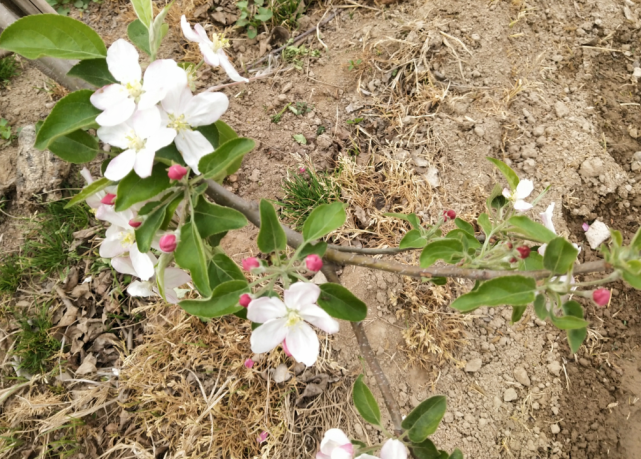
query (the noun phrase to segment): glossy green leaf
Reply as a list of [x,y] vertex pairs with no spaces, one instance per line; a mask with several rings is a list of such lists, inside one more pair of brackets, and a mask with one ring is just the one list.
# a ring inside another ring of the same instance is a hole
[[174,143],[173,143],[157,151],[155,155],[156,158],[163,158],[171,161],[174,163],[187,167],[186,163],[184,161],[183,157],[177,149]]
[[547,302],[546,297],[542,294],[537,294],[534,303],[534,310],[536,315],[540,320],[544,320],[548,317],[549,313],[547,307]]
[[455,225],[460,229],[468,233],[473,236],[474,236],[475,232],[473,225],[468,222],[457,217],[456,217],[454,221]]
[[376,425],[380,425],[381,415],[379,407],[372,393],[368,387],[363,381],[363,375],[360,374],[354,384],[352,396],[353,402],[361,417],[371,424]]
[[97,58],[95,59],[89,59],[80,61],[70,69],[67,75],[79,78],[97,87],[101,87],[107,85],[112,84],[117,82],[110,72],[105,58]]
[[195,130],[199,131],[210,143],[214,148],[214,149],[218,148],[219,143],[219,132],[216,126],[216,122],[212,124],[203,126],[196,127]]
[[48,149],[57,156],[65,161],[77,164],[82,164],[92,161],[100,152],[100,150],[97,138],[80,129],[70,133],[56,138],[49,144]]
[[137,16],[139,20],[143,25],[147,28],[151,27],[153,16],[153,8],[151,0],[131,0],[132,5]]
[[419,230],[414,229],[407,232],[400,242],[399,247],[400,249],[415,248],[421,248],[427,246],[427,239],[421,236],[421,234]]
[[199,164],[199,171],[207,178],[219,179],[225,175],[228,169],[233,166],[238,159],[240,159],[254,148],[255,144],[253,140],[245,138],[236,138],[222,144],[213,152],[201,158]]
[[623,246],[623,237],[620,231],[612,229],[610,229],[610,235],[614,246],[619,247]]
[[476,290],[461,296],[452,303],[450,306],[462,312],[469,312],[474,310],[481,306],[497,306],[502,305],[523,306],[533,302],[535,298],[536,284],[535,279],[522,276],[506,276],[483,282]]
[[216,253],[210,261],[208,270],[210,287],[214,288],[223,283],[235,280],[246,280],[244,275],[240,268],[233,260],[223,253]]
[[[178,193],[173,200],[169,201],[167,206],[164,219],[160,229],[165,231],[169,227],[178,207],[184,198],[184,194]],[[174,195],[174,193],[169,193],[170,195]]]
[[367,315],[367,305],[347,289],[341,285],[329,282],[320,285],[321,293],[317,301],[318,305],[330,315],[335,318],[355,322],[364,320]]
[[299,259],[305,259],[308,255],[315,254],[322,258],[326,252],[328,244],[323,241],[317,241],[306,243],[299,253]]
[[537,251],[532,250],[529,256],[525,259],[519,259],[519,270],[524,271],[529,271],[540,270],[544,269],[543,258]]
[[167,174],[167,166],[161,163],[158,163],[153,166],[152,173],[148,178],[140,178],[134,170],[119,182],[115,206],[117,212],[123,211],[129,208],[134,204],[151,199],[170,187],[170,180]]
[[202,238],[206,238],[212,235],[225,232],[236,229],[239,229],[247,225],[247,219],[242,213],[230,208],[217,205],[209,202],[202,196],[198,201],[198,203],[194,210],[194,219]]
[[258,249],[263,253],[270,253],[276,250],[285,250],[287,245],[287,240],[285,232],[281,226],[275,210],[272,204],[265,199],[261,199],[259,208],[260,212],[260,228],[257,240]]
[[463,244],[465,249],[471,248],[473,249],[480,248],[481,246],[480,242],[476,239],[474,235],[466,231],[460,229],[456,229],[447,233],[446,238],[451,239],[456,239],[460,240]]
[[421,403],[406,416],[401,425],[403,429],[408,430],[408,437],[414,443],[421,443],[430,435],[436,431],[447,409],[447,404],[445,396],[440,395],[431,397]]
[[321,238],[342,226],[345,222],[346,218],[345,205],[341,202],[334,202],[330,204],[322,204],[316,207],[307,218],[303,227],[303,236],[305,241],[312,241]]
[[455,449],[453,453],[449,456],[449,459],[464,459],[463,453],[458,449]]
[[136,242],[138,249],[141,253],[147,253],[151,248],[154,237],[162,224],[165,216],[166,204],[160,204],[151,212],[146,216],[141,226],[135,230],[136,238]]
[[556,234],[544,226],[531,220],[525,216],[513,216],[507,221],[511,226],[506,231],[516,233],[523,236],[527,239],[543,243],[548,243],[558,236]]
[[417,443],[412,443],[409,447],[413,454],[416,459],[440,459],[440,454],[433,442],[429,439],[425,439],[423,442]]
[[127,34],[131,42],[142,51],[148,55],[151,55],[149,44],[149,32],[146,26],[137,18],[136,20],[130,23],[127,28]]
[[195,285],[203,297],[209,297],[211,294],[211,289],[209,285],[209,278],[203,243],[198,232],[194,230],[192,223],[186,223],[181,229],[181,233],[180,240],[174,253],[175,259],[178,266],[189,271]]
[[[576,353],[587,336],[587,328],[582,328],[576,329],[567,330],[567,337],[572,353]],[[584,316],[584,312],[582,307],[577,301],[568,301],[562,305],[562,310],[566,316],[573,316],[583,320]]]
[[579,253],[575,247],[563,237],[558,237],[548,243],[543,259],[544,267],[555,274],[565,274],[571,269]]
[[77,194],[65,205],[65,209],[73,206],[85,200],[96,193],[102,191],[112,183],[106,178],[100,178],[84,188]]
[[188,313],[199,317],[208,318],[220,317],[225,315],[232,314],[243,309],[239,304],[239,299],[242,294],[251,292],[246,280],[232,280],[221,284],[214,288],[211,295],[207,298],[198,300],[184,300],[179,303],[182,308]]
[[515,190],[518,185],[520,181],[516,173],[504,162],[494,158],[487,157],[488,160],[494,164],[497,168],[505,177],[511,189],[511,190]]
[[481,214],[480,214],[477,220],[478,223],[481,228],[486,236],[488,238],[491,233],[492,229],[492,225],[490,221],[489,217],[487,213],[483,213]]
[[552,312],[549,316],[552,323],[558,328],[562,330],[573,330],[582,329],[586,328],[589,324],[586,320],[572,315],[566,315],[561,317],[555,316]]
[[527,308],[527,306],[512,306],[511,324],[513,324],[519,321],[522,317],[524,313]]
[[433,278],[429,278],[429,282],[431,282],[436,285],[446,285],[448,281],[448,279],[444,277],[431,277]]
[[237,133],[228,125],[220,120],[214,123],[217,129],[219,138],[219,144],[213,146],[218,149],[218,146],[238,137]]
[[35,143],[35,148],[42,150],[47,149],[50,143],[58,137],[66,135],[83,128],[94,125],[96,116],[102,112],[91,104],[89,98],[94,93],[90,90],[81,90],[69,94],[63,98],[56,104],[38,132]]
[[457,239],[446,239],[448,238],[430,242],[423,250],[420,257],[420,266],[423,268],[427,268],[440,259],[448,263],[456,262],[462,258],[464,249],[463,243]]
[[53,14],[38,14],[24,17],[18,20],[6,28],[0,37],[0,47],[12,51],[29,59],[35,59],[45,56],[64,59],[77,59],[81,60],[105,57],[107,52],[104,42],[94,30],[80,21],[64,16]]

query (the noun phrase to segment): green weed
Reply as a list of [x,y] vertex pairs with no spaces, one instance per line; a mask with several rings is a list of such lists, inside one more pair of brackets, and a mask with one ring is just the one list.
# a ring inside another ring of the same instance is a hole
[[70,6],[72,5],[76,8],[82,11],[86,10],[88,6],[92,3],[101,3],[101,0],[74,0],[72,3],[72,0],[47,0],[47,4],[48,3],[61,15],[67,16],[70,11]]
[[49,442],[47,446],[47,454],[54,458],[65,459],[74,455],[79,452],[81,444],[78,440],[79,436],[78,427],[86,425],[82,419],[75,418],[71,418],[70,422],[52,430],[65,430],[63,434],[57,440]]
[[21,264],[21,257],[17,254],[14,253],[9,255],[2,260],[0,260],[0,292],[12,293],[16,291],[20,283],[23,271]]
[[254,0],[252,5],[249,5],[249,0],[243,0],[236,4],[240,10],[241,13],[236,23],[236,27],[246,27],[247,34],[248,38],[252,39],[256,37],[261,24],[271,19],[273,15],[272,9],[263,6],[265,0]]
[[48,315],[49,303],[45,303],[40,308],[36,316],[31,318],[24,316],[18,318],[18,322],[21,328],[16,343],[14,354],[20,358],[19,368],[23,369],[32,374],[45,373],[50,366],[48,361],[61,349],[61,343],[50,335],[49,331],[52,325]]
[[300,0],[273,0],[272,6],[273,16],[276,23],[291,28],[297,28],[297,22],[300,17],[305,11],[305,3]]
[[304,64],[302,59],[306,57],[316,58],[320,57],[320,51],[316,50],[311,50],[303,45],[297,46],[288,46],[283,50],[282,54],[284,61],[288,62],[293,64],[296,69],[302,70]]
[[13,54],[0,59],[0,82],[4,87],[8,84],[13,77],[19,74],[18,70],[19,66],[18,62],[16,60],[15,56]]
[[349,71],[353,71],[358,70],[361,65],[362,65],[362,60],[360,59],[356,59],[358,60],[350,60],[348,69]]

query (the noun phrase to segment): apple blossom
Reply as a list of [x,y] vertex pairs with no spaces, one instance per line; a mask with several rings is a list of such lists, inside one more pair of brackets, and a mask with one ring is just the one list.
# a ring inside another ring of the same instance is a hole
[[177,244],[177,239],[175,234],[168,233],[160,237],[159,244],[160,250],[166,253],[170,253],[175,251]]
[[[108,192],[116,191],[117,187],[111,186],[105,189],[98,192],[90,196],[85,199],[87,205],[93,209],[97,209],[101,206],[101,202]],[[90,171],[85,167],[80,172],[81,176],[84,178],[87,183],[87,185],[91,185],[94,181]]]
[[[177,304],[180,300],[174,289],[191,281],[190,275],[181,269],[170,267],[166,267],[164,275],[165,296],[168,303]],[[160,296],[155,275],[148,280],[138,281],[131,282],[127,288],[127,293],[132,296],[137,297],[151,297]],[[125,274],[136,276],[138,275],[130,257],[117,257],[112,259],[112,265],[116,271]],[[157,260],[150,252],[149,257],[155,265]]]
[[260,264],[257,258],[253,257],[244,258],[241,262],[242,269],[249,272],[253,269],[260,267]]
[[292,355],[287,346],[286,339],[281,343],[282,345],[283,351],[287,357],[292,357]]
[[229,46],[229,41],[216,33],[212,33],[212,37],[210,40],[205,30],[200,24],[196,24],[192,30],[184,14],[181,18],[181,26],[183,34],[188,41],[198,43],[205,62],[213,67],[221,66],[231,80],[239,82],[250,82],[247,78],[241,77],[230,62],[223,49]]
[[395,439],[388,439],[383,445],[380,454],[382,459],[407,459],[408,455],[407,453],[407,449],[404,444],[400,441]]
[[320,449],[316,455],[316,459],[352,459],[354,456],[354,448],[351,442],[344,432],[341,429],[333,428],[326,431],[320,445]]
[[178,164],[173,164],[168,170],[168,177],[172,180],[180,180],[187,174],[188,170],[188,169]]
[[595,303],[599,306],[605,306],[609,303],[611,295],[610,291],[609,290],[604,288],[600,288],[600,289],[595,290],[592,295],[592,297]]
[[139,62],[139,55],[134,46],[123,39],[118,39],[108,49],[106,58],[109,71],[120,84],[113,84],[102,87],[91,96],[90,101],[97,108],[104,111],[95,119],[100,126],[115,126],[125,122],[133,115],[136,108],[144,110],[154,106],[164,98],[169,85],[174,84],[177,79],[184,79],[186,85],[186,75],[173,60],[156,60],[148,66],[142,79],[142,72]]
[[254,330],[251,336],[251,348],[254,353],[263,353],[273,349],[286,339],[288,348],[295,360],[309,366],[313,365],[317,359],[319,351],[319,343],[317,335],[307,322],[319,328],[327,333],[336,333],[339,329],[339,323],[316,304],[320,294],[320,288],[316,285],[311,283],[297,282],[284,292],[284,302],[278,298],[270,297],[263,297],[253,300],[248,307],[247,318],[253,322],[263,324]]
[[154,106],[145,110],[138,110],[128,122],[113,126],[104,126],[98,129],[97,134],[101,141],[126,150],[110,161],[104,174],[109,180],[117,181],[122,179],[133,170],[142,178],[150,177],[156,151],[170,144],[176,135],[176,130],[164,127],[159,109]]
[[520,181],[516,188],[513,192],[506,188],[503,191],[503,196],[512,202],[515,210],[522,212],[530,209],[533,207],[532,204],[525,202],[524,199],[528,197],[532,192],[534,188],[532,181],[525,179]]
[[321,258],[316,254],[311,254],[307,256],[305,260],[307,269],[311,271],[315,272],[319,271],[322,267],[323,266],[323,262]]

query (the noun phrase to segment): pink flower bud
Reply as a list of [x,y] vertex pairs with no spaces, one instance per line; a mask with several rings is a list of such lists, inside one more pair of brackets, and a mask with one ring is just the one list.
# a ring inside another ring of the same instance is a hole
[[249,257],[247,258],[246,258],[241,261],[242,269],[248,272],[252,270],[253,269],[260,267],[260,264],[257,258],[253,257]]
[[269,434],[267,431],[263,431],[257,438],[258,443],[263,443],[267,438]]
[[590,226],[587,222],[585,222],[582,224],[582,228],[586,233],[589,230]]
[[168,175],[171,180],[180,180],[187,174],[188,170],[184,167],[180,165],[176,164],[173,164],[168,170]]
[[444,221],[453,220],[456,218],[456,212],[453,210],[446,210],[448,211],[443,211],[443,213]]
[[306,172],[306,168],[304,167],[299,167],[298,169],[298,173],[300,174],[304,174]]
[[323,262],[321,258],[317,255],[315,254],[311,254],[307,256],[305,260],[307,269],[311,271],[315,272],[319,271],[322,267],[323,266]]
[[286,340],[283,340],[282,344],[284,353],[289,357],[293,356],[292,355],[288,349],[286,344]]
[[610,291],[609,290],[604,288],[601,288],[594,291],[593,292],[592,297],[595,303],[599,306],[605,306],[609,303],[611,295]]
[[529,257],[531,250],[528,246],[521,246],[516,248],[520,255],[520,258],[525,259]]
[[250,358],[249,358],[244,362],[244,366],[248,369],[251,369],[253,367],[254,363],[254,361]]
[[136,228],[140,227],[142,224],[142,222],[135,219],[132,219],[128,222],[131,227]]
[[242,307],[247,308],[252,300],[252,298],[247,294],[242,294],[239,299],[239,303]]
[[173,252],[176,248],[177,244],[177,240],[175,234],[165,234],[160,238],[159,242],[160,250],[167,253]]
[[102,198],[100,202],[103,204],[110,205],[114,205],[116,197],[116,195],[111,193],[108,193]]

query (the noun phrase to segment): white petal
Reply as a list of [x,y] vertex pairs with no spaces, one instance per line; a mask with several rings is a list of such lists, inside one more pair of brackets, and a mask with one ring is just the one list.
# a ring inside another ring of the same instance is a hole
[[139,151],[136,155],[136,160],[134,165],[134,169],[136,173],[139,177],[144,178],[148,177],[151,175],[156,151],[146,148]]
[[81,176],[84,178],[88,185],[94,182],[94,180],[92,176],[90,170],[89,172],[88,168],[84,167],[80,172]]
[[214,51],[209,43],[200,43],[199,48],[203,56],[204,61],[209,65],[213,67],[218,67],[220,64],[220,59],[218,54]]
[[340,429],[336,428],[331,429],[327,430],[321,442],[320,447],[320,452],[327,454],[331,454],[334,449],[346,444],[351,444],[351,442],[344,432]]
[[193,127],[204,126],[209,125],[217,121],[225,112],[228,108],[229,104],[229,99],[225,94],[221,93],[203,92],[191,98],[184,111],[185,117],[188,124]]
[[254,323],[264,323],[270,320],[283,317],[287,314],[287,310],[283,302],[279,298],[271,297],[263,297],[252,300],[249,305],[247,311],[247,318]]
[[187,106],[193,97],[191,90],[188,86],[182,87],[176,86],[167,91],[165,98],[161,102],[163,109],[168,113],[179,115],[184,113]]
[[104,174],[107,179],[114,181],[118,181],[124,178],[134,167],[136,160],[136,152],[132,148],[121,153],[110,162]]
[[537,251],[540,254],[538,255],[544,256],[547,245],[548,244],[544,244],[540,246]]
[[523,212],[529,210],[533,207],[532,204],[526,202],[522,200],[517,200],[514,204],[514,208],[515,210]]
[[89,207],[93,209],[97,209],[100,207],[102,198],[104,197],[104,193],[97,193],[85,199],[85,201]]
[[112,239],[106,238],[100,246],[99,251],[100,256],[104,258],[110,258],[117,257],[121,255],[127,251],[127,248],[122,245],[120,239]]
[[181,15],[181,28],[184,36],[188,41],[195,42],[201,42],[202,40],[200,36],[193,30],[187,21],[185,15]]
[[401,441],[393,439],[388,439],[384,444],[380,451],[381,459],[407,459],[408,456],[406,447]]
[[182,270],[177,268],[172,268],[170,267],[165,269],[165,273],[164,277],[165,281],[165,289],[171,289],[183,285],[191,281],[191,278],[189,274]]
[[169,289],[165,289],[165,298],[168,303],[173,304],[178,304],[180,300],[176,292],[173,288]]
[[318,357],[319,351],[319,342],[316,334],[311,327],[304,322],[300,322],[289,328],[286,338],[288,349],[297,362],[301,362],[308,366],[313,366]]
[[181,68],[173,60],[165,59],[155,61],[146,69],[143,85],[144,92],[141,96],[139,103],[139,109],[145,109],[149,108],[160,102],[173,87],[183,87],[187,85],[187,76],[185,71]]
[[556,233],[552,218],[553,218],[553,213],[555,205],[554,201],[547,208],[545,212],[541,213],[540,212],[540,217],[544,226],[556,234]]
[[117,272],[134,276],[138,276],[136,272],[131,261],[130,257],[117,257],[111,259],[111,265]]
[[90,101],[97,109],[104,110],[117,104],[129,98],[129,93],[125,87],[119,84],[112,84],[103,87],[95,91],[90,97]]
[[129,119],[136,109],[136,105],[133,99],[127,98],[108,108],[99,115],[97,116],[96,121],[100,126],[114,126],[125,122]]
[[147,139],[146,148],[151,150],[156,151],[172,143],[177,134],[175,129],[163,127],[155,131],[155,132],[151,138]]
[[300,309],[301,305],[306,304],[308,305],[316,303],[320,294],[320,287],[313,283],[297,282],[284,292],[284,301],[288,308],[293,309]]
[[136,136],[142,139],[146,139],[153,135],[161,126],[161,117],[159,109],[153,105],[152,107],[142,110],[137,110],[132,117],[131,123],[134,129]]
[[262,353],[270,351],[282,343],[287,335],[286,319],[282,318],[268,321],[254,330],[252,332],[250,340],[252,352],[257,353]]
[[211,45],[212,43],[207,34],[207,33],[201,24],[197,23],[194,27],[194,30],[198,35],[201,41],[201,42],[210,44]]
[[142,282],[138,281],[134,281],[130,283],[127,289],[127,293],[132,296],[139,297],[145,297],[156,296],[156,294],[153,290],[152,284],[148,281]]
[[105,205],[101,205],[96,212],[96,217],[97,219],[106,221],[112,224],[113,226],[107,229],[107,236],[122,231],[128,231],[132,230],[128,223],[135,215],[128,209],[121,212],[116,212],[113,206]]
[[218,53],[219,57],[219,61],[221,66],[224,70],[230,79],[237,82],[250,82],[247,78],[243,77],[239,74],[231,63],[228,57],[222,49]]
[[131,126],[126,123],[122,123],[112,126],[105,126],[101,127],[97,130],[97,134],[100,140],[110,145],[123,149],[128,148],[129,142],[127,138],[133,136],[135,134]]
[[525,199],[527,197],[531,194],[534,188],[532,180],[524,179],[519,182],[516,189],[516,199],[519,200]]
[[320,307],[314,304],[301,304],[300,309],[300,314],[303,319],[313,325],[330,334],[335,333],[339,331],[339,323]]
[[380,459],[376,457],[368,454],[361,454],[363,455],[359,455],[356,459]]
[[124,84],[136,82],[140,82],[142,73],[139,63],[139,54],[133,45],[123,39],[118,39],[108,49],[106,58],[109,70],[116,80]]
[[175,143],[177,148],[182,155],[184,160],[196,174],[200,173],[198,169],[198,163],[202,157],[214,151],[214,149],[210,142],[205,138],[203,134],[198,131],[184,130],[179,132],[175,139]]
[[144,254],[139,251],[135,242],[130,248],[130,257],[134,268],[136,272],[138,277],[145,281],[150,279],[155,273],[154,269],[154,265],[151,259],[146,253]]

